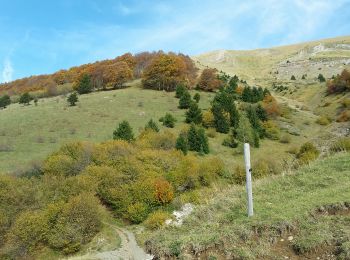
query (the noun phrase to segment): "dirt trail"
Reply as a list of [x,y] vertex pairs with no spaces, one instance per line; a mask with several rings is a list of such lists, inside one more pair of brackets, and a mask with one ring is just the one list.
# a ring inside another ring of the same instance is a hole
[[67,260],[98,260],[96,259],[105,260],[117,260],[121,259],[126,260],[150,260],[154,257],[145,252],[142,248],[138,246],[134,234],[126,229],[113,226],[108,224],[117,232],[121,239],[121,247],[115,250],[110,251],[98,252],[91,252],[84,255],[67,258]]

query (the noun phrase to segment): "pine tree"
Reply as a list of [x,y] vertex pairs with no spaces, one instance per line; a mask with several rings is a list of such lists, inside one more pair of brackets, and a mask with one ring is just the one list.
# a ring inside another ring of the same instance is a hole
[[291,77],[291,80],[296,80],[296,78],[293,74]]
[[260,88],[259,86],[258,91],[258,97],[259,97],[258,101],[262,101],[264,98],[264,91],[261,86]]
[[254,146],[255,142],[254,141],[254,131],[250,123],[248,118],[244,115],[242,115],[240,119],[238,128],[236,130],[236,139],[243,143],[248,143],[253,146]]
[[325,82],[326,80],[322,74],[319,74],[318,76],[318,80],[321,82]]
[[258,132],[260,137],[263,137],[264,135],[264,130],[261,125],[258,117],[256,113],[255,109],[252,105],[247,108],[247,116],[250,122],[250,123],[254,130]]
[[180,133],[176,141],[176,146],[175,146],[177,150],[181,150],[182,151],[184,155],[186,155],[188,151],[188,144],[186,134],[182,133]]
[[252,96],[251,101],[254,103],[258,102],[260,99],[260,95],[258,89],[255,87],[253,87],[252,90]]
[[83,74],[77,83],[75,84],[74,89],[80,94],[86,94],[91,92],[93,88],[93,87],[90,76],[87,74]]
[[75,106],[76,104],[77,101],[78,103],[78,97],[76,92],[71,93],[68,97],[67,100],[67,101],[70,105],[71,106]]
[[189,108],[189,107],[192,102],[190,93],[187,91],[186,90],[180,98],[179,103],[179,108],[181,109],[185,109]]
[[176,98],[182,98],[180,97],[184,94],[183,93],[187,91],[187,88],[183,85],[181,84],[177,86],[175,92],[176,90],[175,95]]
[[226,118],[223,110],[219,105],[214,103],[212,107],[212,111],[214,118],[214,124],[217,132],[224,133],[228,133],[229,131],[229,123]]
[[242,96],[242,101],[247,102],[252,102],[252,91],[250,87],[248,87],[250,86],[246,87],[243,89]]
[[202,114],[201,110],[198,106],[197,103],[192,102],[190,106],[188,111],[186,113],[186,123],[191,123],[200,124],[202,121]]
[[234,102],[232,102],[230,108],[228,112],[229,112],[230,118],[230,122],[231,126],[235,128],[238,127],[239,119],[239,113]]
[[202,153],[207,154],[209,153],[209,148],[208,137],[206,135],[204,128],[199,128],[197,133],[201,146],[200,151],[198,152]]
[[195,151],[199,152],[201,149],[201,140],[200,140],[198,135],[197,130],[194,124],[191,124],[190,128],[188,132],[188,146],[190,151]]
[[133,141],[134,139],[133,131],[128,121],[125,120],[121,122],[118,127],[113,133],[113,139],[118,139],[125,140],[129,142]]
[[163,123],[163,125],[167,127],[172,128],[175,126],[176,119],[169,113],[166,113],[166,115],[158,120]]
[[267,114],[265,109],[259,104],[258,104],[256,108],[256,113],[258,117],[261,121],[267,121],[268,117],[267,119]]
[[196,93],[193,98],[196,102],[197,103],[199,103],[200,99],[200,94],[198,93]]
[[266,88],[265,87],[263,93],[265,98],[265,96],[267,96],[271,95],[270,91]]
[[156,122],[154,121],[152,120],[154,119],[150,119],[146,125],[145,127],[146,131],[148,129],[152,130],[156,132],[159,132],[159,128]]

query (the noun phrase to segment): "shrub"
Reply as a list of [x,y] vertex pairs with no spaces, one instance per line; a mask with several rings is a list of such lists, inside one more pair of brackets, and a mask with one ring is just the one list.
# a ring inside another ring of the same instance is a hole
[[344,137],[339,139],[334,143],[333,143],[331,147],[331,151],[335,152],[344,151],[350,151],[350,137]]
[[350,121],[350,110],[343,110],[345,111],[341,112],[336,121],[339,122],[346,122]]
[[169,113],[166,113],[166,115],[158,120],[163,123],[163,125],[169,128],[173,128],[175,126],[175,122],[177,121],[173,115]]
[[68,97],[67,100],[67,101],[70,105],[71,106],[75,106],[76,104],[77,101],[78,103],[78,97],[76,92],[71,93]]
[[152,148],[164,150],[170,150],[174,148],[175,148],[175,144],[176,140],[174,134],[167,130],[163,132],[159,133],[155,132],[152,130],[144,130],[140,135],[137,142],[139,145],[145,148]]
[[304,164],[314,160],[318,158],[320,152],[318,150],[311,142],[306,142],[300,147],[299,151],[296,156],[300,164]]
[[296,78],[293,74],[291,77],[291,80],[296,80]]
[[285,134],[283,135],[282,135],[280,139],[280,143],[285,143],[286,144],[291,142],[291,138],[289,134]]
[[166,220],[171,218],[170,214],[166,212],[159,210],[160,211],[156,211],[150,214],[144,222],[145,227],[152,230],[158,229],[164,226]]
[[241,184],[245,183],[246,179],[246,175],[245,168],[243,166],[237,165],[234,170],[233,176],[232,176],[235,183],[240,184]]
[[213,113],[209,110],[210,111],[205,111],[203,114],[202,118],[202,122],[203,126],[207,128],[211,127],[215,127],[214,118],[214,117]]
[[196,102],[197,103],[199,103],[200,99],[200,94],[198,93],[196,93],[193,98]]
[[350,108],[350,98],[346,98],[342,100],[341,103],[343,108]]
[[113,139],[117,139],[124,140],[130,142],[134,140],[134,137],[132,129],[128,121],[125,120],[121,122],[118,127],[113,133]]
[[154,119],[150,119],[146,125],[145,128],[145,130],[150,129],[156,132],[159,132],[159,128],[156,122],[154,121],[152,120]]
[[32,96],[28,93],[27,92],[21,95],[19,100],[19,104],[28,105],[30,104],[31,100],[33,100]]
[[330,120],[329,118],[325,116],[320,116],[322,117],[319,117],[316,121],[317,124],[322,125],[326,125],[330,124]]
[[157,203],[161,205],[167,204],[171,202],[173,200],[174,196],[174,190],[172,186],[167,180],[163,179],[157,179],[155,182],[155,190],[154,195]]
[[11,104],[11,100],[9,96],[7,95],[3,95],[5,96],[0,97],[0,109],[2,108],[6,108],[7,106]]
[[127,209],[127,218],[131,220],[132,222],[137,224],[142,222],[147,218],[149,211],[148,206],[144,203],[140,202],[136,202],[136,203],[129,205]]
[[280,130],[277,126],[273,121],[269,120],[270,121],[263,122],[263,126],[265,130],[265,136],[270,139],[273,140],[279,140],[280,138]]
[[216,132],[215,128],[209,128],[207,131],[207,136],[210,138],[215,138],[217,136],[217,132]]
[[325,82],[326,80],[322,74],[319,74],[318,76],[318,80],[321,82]]

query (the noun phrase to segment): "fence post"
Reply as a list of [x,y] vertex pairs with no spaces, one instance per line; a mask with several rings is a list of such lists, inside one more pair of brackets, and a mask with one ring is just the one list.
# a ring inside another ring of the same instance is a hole
[[251,170],[250,155],[250,150],[249,143],[244,143],[244,154],[246,173],[246,186],[248,205],[248,217],[254,216],[253,215],[253,204],[252,185],[252,179],[251,174],[252,168]]

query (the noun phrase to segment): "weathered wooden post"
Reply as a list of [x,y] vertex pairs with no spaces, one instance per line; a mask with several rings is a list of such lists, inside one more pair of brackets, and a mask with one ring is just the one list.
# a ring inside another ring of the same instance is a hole
[[249,143],[244,143],[244,154],[246,173],[246,187],[248,203],[248,217],[254,216],[253,215],[253,204],[252,185],[252,179],[251,174],[252,168],[251,170],[250,155],[250,148]]

